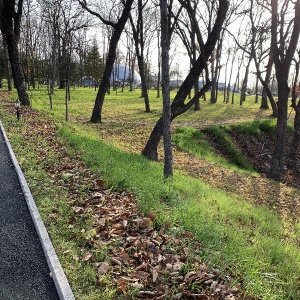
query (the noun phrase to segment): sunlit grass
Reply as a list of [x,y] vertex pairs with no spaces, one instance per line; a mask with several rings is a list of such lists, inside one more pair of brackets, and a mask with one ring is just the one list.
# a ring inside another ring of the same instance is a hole
[[240,199],[239,200],[224,194],[196,180],[176,172],[174,181],[164,183],[162,176],[162,166],[156,163],[152,163],[137,155],[129,154],[106,145],[95,139],[86,132],[85,135],[72,133],[64,127],[61,132],[71,143],[73,147],[77,147],[84,152],[83,157],[90,167],[104,176],[111,187],[118,190],[127,189],[134,190],[140,202],[140,208],[145,212],[154,211],[159,217],[159,222],[171,221],[174,232],[180,228],[193,232],[196,238],[195,242],[201,243],[203,258],[214,267],[229,268],[233,274],[241,273],[245,280],[244,284],[248,291],[260,296],[264,299],[284,299],[285,295],[297,297],[299,290],[297,275],[300,270],[300,259],[298,249],[295,245],[282,241],[284,231],[280,218],[266,208],[256,207]]
[[207,133],[211,135],[214,140],[222,149],[223,153],[227,158],[223,158],[223,156],[217,153],[209,143],[206,134],[198,129],[190,127],[179,127],[173,135],[173,141],[176,146],[181,149],[196,156],[204,159],[210,162],[229,168],[240,171],[247,171],[251,174],[254,174],[254,171],[247,159],[241,151],[235,147],[229,136],[224,128],[215,125],[207,128]]
[[[106,95],[103,107],[103,121],[116,120],[122,121],[155,122],[161,114],[162,106],[162,99],[156,97],[156,90],[149,90],[151,113],[144,113],[144,101],[141,97],[141,91],[137,89],[131,92],[127,91],[124,92],[118,91],[117,96],[114,90],[111,91],[110,95]],[[263,115],[267,116],[271,114],[270,111],[263,111],[259,110],[259,104],[254,104],[254,96],[248,96],[242,107],[238,104],[226,104],[220,101],[216,105],[212,104],[208,101],[201,101],[201,110],[197,112],[191,109],[188,113],[180,116],[173,121],[177,124],[185,122],[197,122],[199,125],[207,123],[211,124],[215,122],[219,123],[223,121],[234,120],[238,121],[246,119],[254,119]],[[74,90],[71,89],[71,100],[68,104],[70,117],[83,117],[90,118],[97,93],[93,88],[77,88]],[[38,90],[32,91],[32,106],[44,110],[49,110],[50,105],[46,88],[45,87]],[[56,89],[53,98],[53,108],[52,113],[62,116],[65,114],[65,91]],[[176,91],[172,91],[170,99],[174,98]]]
[[[46,112],[59,127],[60,136],[65,148],[82,154],[82,158],[93,171],[101,175],[112,190],[127,190],[134,191],[140,204],[140,209],[146,213],[152,211],[158,216],[157,227],[167,221],[171,222],[171,232],[175,234],[182,230],[191,231],[194,237],[193,242],[201,245],[201,259],[211,266],[222,269],[228,276],[234,276],[248,292],[267,300],[300,298],[300,286],[299,282],[300,266],[299,246],[287,240],[280,216],[264,207],[257,207],[211,187],[207,184],[176,171],[173,180],[163,181],[162,164],[150,162],[133,151],[131,144],[146,140],[154,124],[161,114],[161,99],[157,99],[155,90],[150,93],[152,113],[146,115],[139,90],[129,93],[113,92],[106,97],[103,109],[103,124],[88,124],[96,95],[95,90],[81,88],[71,92],[72,96],[69,105],[69,121],[65,123],[65,108],[64,91],[56,90],[53,100],[53,111],[49,107],[49,102],[46,90],[32,91],[32,107]],[[22,137],[26,135],[26,120],[17,123],[12,116],[1,116],[9,130],[9,136],[26,175],[53,241],[78,300],[115,299],[116,291],[110,288],[103,292],[95,287],[96,271],[77,259],[80,254],[81,241],[78,234],[82,228],[68,228],[68,220],[73,208],[67,202],[67,196],[59,187],[55,186],[43,168],[45,163],[55,161],[57,157],[49,152],[42,164],[34,152],[35,145],[25,143]],[[262,115],[268,116],[270,112],[261,112],[250,95],[243,105],[218,103],[214,105],[202,101],[200,113],[191,110],[174,121],[174,126],[191,125],[202,127],[212,124],[232,121],[255,120]],[[202,145],[204,150],[199,156],[209,156],[211,149],[206,145]],[[300,240],[300,224],[294,231],[294,240]],[[244,130],[259,132],[257,127],[245,126]],[[91,225],[87,220],[86,227]],[[59,217],[53,218],[54,213]]]

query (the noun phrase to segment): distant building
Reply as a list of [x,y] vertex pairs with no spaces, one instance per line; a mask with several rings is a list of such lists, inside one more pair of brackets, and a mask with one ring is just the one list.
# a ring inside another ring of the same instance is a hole
[[[129,80],[131,76],[131,70],[129,66],[128,65],[120,64],[116,64],[113,66],[113,70],[110,79],[111,83],[116,82],[123,82],[123,81],[125,77],[125,82],[129,82]],[[137,85],[141,83],[141,79],[139,73],[135,70],[134,69],[133,80],[134,84],[136,84]]]
[[93,77],[89,76],[83,76],[79,81],[79,85],[85,87],[92,87],[96,85],[97,85],[97,83],[95,79]]
[[[223,91],[225,87],[225,84],[221,82],[217,82],[218,84],[218,90]],[[203,80],[200,80],[199,83],[199,87],[200,89],[203,88],[204,84],[203,86]],[[232,90],[233,86],[232,87],[231,85],[230,90]],[[205,82],[204,83],[205,85]]]

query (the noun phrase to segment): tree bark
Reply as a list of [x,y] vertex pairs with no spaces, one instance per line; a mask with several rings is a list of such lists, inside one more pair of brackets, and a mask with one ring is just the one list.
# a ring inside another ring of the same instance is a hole
[[146,73],[145,67],[144,48],[144,43],[145,43],[144,39],[143,12],[143,5],[142,0],[138,0],[138,18],[137,23],[138,23],[136,27],[131,16],[130,15],[130,20],[133,32],[134,41],[135,45],[136,53],[141,80],[142,96],[144,98],[145,108],[145,112],[149,113],[150,112],[151,112],[150,108],[150,104],[148,94],[147,78]]
[[[290,90],[287,83],[291,64],[298,43],[300,31],[300,0],[295,1],[295,9],[294,26],[290,37],[290,41],[288,45],[284,45],[284,47],[278,46],[278,40],[277,36],[278,28],[278,0],[271,0],[272,8],[272,38],[271,45],[273,52],[274,61],[278,86],[278,103],[277,101],[278,111],[275,147],[271,161],[271,165],[269,173],[269,176],[277,180],[280,180],[281,173],[283,165],[284,149],[286,138],[287,118],[288,96]],[[285,53],[285,49],[287,49]]]
[[294,159],[299,145],[300,139],[300,102],[298,102],[298,104],[295,109],[294,129],[294,131],[293,142],[292,140],[290,155],[291,159]]
[[30,105],[30,101],[27,92],[25,84],[25,80],[23,70],[20,61],[19,57],[18,44],[16,40],[13,36],[7,35],[6,38],[6,42],[7,44],[10,61],[12,71],[12,75],[14,80],[15,87],[16,87],[19,99],[22,105],[28,106]]
[[249,71],[250,65],[252,58],[253,57],[250,57],[248,63],[246,67],[245,74],[243,81],[242,86],[240,97],[240,104],[241,106],[246,99],[247,88],[248,82]]
[[[269,85],[272,71],[273,62],[273,58],[272,47],[270,47],[269,58],[266,71],[265,81],[267,85]],[[261,104],[260,108],[263,109],[269,109],[267,97],[268,96],[267,93],[266,89],[264,87],[262,94]],[[270,100],[270,103],[274,102],[273,96]],[[273,115],[275,116],[276,114],[273,109]],[[274,107],[273,104],[272,107]]]
[[284,149],[286,141],[287,117],[288,97],[290,89],[287,84],[287,78],[281,77],[278,81],[278,100],[277,104],[278,110],[277,122],[275,147],[271,161],[271,168],[269,173],[270,177],[280,181],[280,176],[283,165]]
[[173,163],[172,154],[171,137],[170,126],[171,120],[170,97],[170,89],[169,54],[170,44],[168,22],[168,6],[166,0],[160,0],[161,24],[161,36],[162,58],[162,82],[163,104],[163,130],[164,152],[164,178],[173,177]]
[[15,1],[9,0],[2,0],[0,3],[0,25],[3,37],[6,41],[12,72],[14,83],[17,89],[19,100],[22,105],[30,105],[30,101],[26,89],[24,75],[21,64],[19,56],[18,43],[20,35],[20,28],[22,13],[22,7],[24,1],[20,0],[16,6]]
[[4,36],[3,37],[3,43],[5,58],[5,64],[7,80],[8,86],[8,90],[11,91],[12,91],[12,87],[11,72],[10,61],[7,46],[6,40]]
[[298,81],[300,64],[300,51],[298,51],[298,61],[296,61],[295,66],[295,77],[292,92],[292,106],[295,111],[294,126],[294,133],[290,151],[290,158],[292,162],[295,158],[300,140],[300,100],[298,99],[298,104],[297,102],[297,98],[299,98],[300,97],[299,90],[297,93],[296,90]]

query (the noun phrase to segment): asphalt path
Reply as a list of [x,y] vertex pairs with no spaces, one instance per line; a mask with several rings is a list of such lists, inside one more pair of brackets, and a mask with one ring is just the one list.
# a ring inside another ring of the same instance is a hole
[[56,300],[61,299],[58,292],[53,279],[53,275],[49,268],[43,249],[41,242],[36,230],[18,178],[16,170],[12,162],[11,157],[2,131],[0,127],[0,300]]

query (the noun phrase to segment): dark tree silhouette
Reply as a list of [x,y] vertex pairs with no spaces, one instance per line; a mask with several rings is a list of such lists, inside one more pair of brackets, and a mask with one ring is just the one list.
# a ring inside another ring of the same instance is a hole
[[[284,23],[285,11],[288,9],[289,1],[286,1],[281,8],[280,14],[279,11],[278,0],[271,0],[272,10],[272,25],[271,30],[272,36],[271,45],[273,52],[273,56],[278,86],[278,102],[277,100],[278,111],[275,146],[271,161],[271,166],[269,176],[275,179],[280,180],[281,171],[283,166],[284,148],[286,141],[287,118],[288,98],[290,90],[288,84],[288,80],[291,63],[293,59],[299,38],[300,30],[300,0],[294,1],[294,10],[295,12],[293,20],[288,28],[289,31],[292,25],[292,32],[287,43],[287,35],[282,34],[283,29],[281,28],[277,29],[280,23],[282,27]],[[278,36],[278,30],[280,35],[280,40]],[[281,18],[279,21],[279,13]]]
[[123,1],[124,5],[121,15],[116,22],[104,19],[104,17],[98,13],[90,9],[87,5],[86,0],[78,0],[82,7],[90,13],[98,18],[105,24],[112,27],[113,30],[109,45],[109,50],[107,56],[105,67],[102,79],[99,87],[94,106],[92,114],[90,121],[93,123],[100,123],[102,120],[102,109],[105,97],[105,95],[109,88],[110,82],[110,78],[115,60],[116,59],[117,47],[121,34],[127,21],[129,17],[132,5],[134,0]]
[[20,37],[20,29],[22,13],[23,0],[19,0],[16,5],[16,1],[10,0],[2,0],[0,3],[0,26],[3,37],[5,39],[8,51],[11,68],[15,86],[17,90],[19,99],[22,105],[30,105],[30,101],[26,90],[25,81],[19,55],[18,44]]

